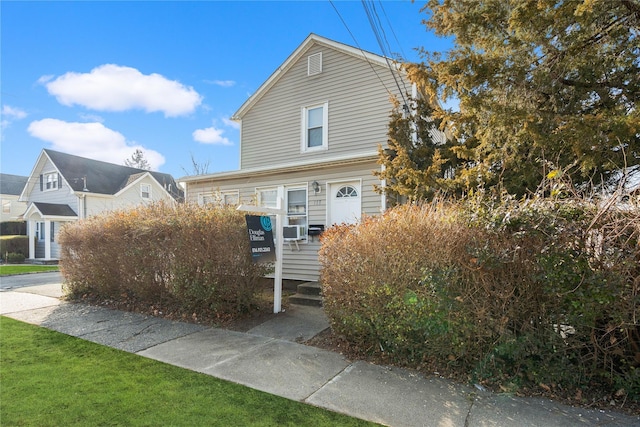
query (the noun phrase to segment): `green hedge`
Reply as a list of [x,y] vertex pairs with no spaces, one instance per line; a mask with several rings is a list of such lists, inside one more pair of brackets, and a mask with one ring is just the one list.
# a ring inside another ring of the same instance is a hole
[[4,222],[0,222],[0,236],[15,235],[26,235],[27,233],[26,221],[6,221]]
[[27,257],[29,253],[29,243],[28,236],[18,235],[10,235],[6,236],[2,235],[4,236],[0,236],[0,258],[5,259],[7,253],[17,253]]
[[402,365],[453,372],[474,381],[510,390],[552,383],[568,388],[597,386],[636,399],[640,398],[640,245],[640,214],[636,211],[601,211],[595,205],[568,201],[507,201],[498,203],[477,199],[462,203],[398,207],[379,217],[365,219],[358,225],[333,227],[323,235],[320,257],[325,310],[334,331],[362,351],[383,356]]
[[201,207],[193,204],[181,204],[176,206],[160,203],[131,210],[115,212],[67,225],[60,231],[59,240],[61,247],[60,269],[65,278],[66,289],[71,296],[80,296],[87,293],[105,299],[133,298],[148,305],[178,304],[186,314],[201,313],[231,316],[248,311],[254,303],[257,290],[256,283],[269,271],[264,265],[254,264],[251,259],[244,215],[230,208]]

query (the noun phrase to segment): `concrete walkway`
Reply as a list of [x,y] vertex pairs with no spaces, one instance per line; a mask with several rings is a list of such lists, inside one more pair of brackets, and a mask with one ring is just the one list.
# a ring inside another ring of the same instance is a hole
[[18,288],[4,289],[0,292],[0,314],[15,319],[209,375],[287,398],[390,426],[428,426],[451,427],[500,426],[640,426],[640,418],[614,412],[569,407],[546,399],[522,398],[494,394],[454,383],[442,378],[425,376],[410,370],[349,361],[339,354],[301,344],[329,326],[321,308],[292,306],[285,312],[245,333],[231,331],[80,304],[62,302],[59,298],[62,294],[60,283]]

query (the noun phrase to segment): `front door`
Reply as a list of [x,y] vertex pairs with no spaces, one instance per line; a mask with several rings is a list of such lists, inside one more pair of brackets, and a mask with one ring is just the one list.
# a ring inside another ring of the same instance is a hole
[[329,186],[329,225],[344,223],[355,223],[360,220],[362,211],[361,202],[361,186],[359,181],[354,181],[350,182],[332,183]]

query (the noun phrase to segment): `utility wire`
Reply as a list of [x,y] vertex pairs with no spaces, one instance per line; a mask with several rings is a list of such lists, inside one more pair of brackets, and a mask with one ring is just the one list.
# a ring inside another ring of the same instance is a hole
[[[388,43],[375,8],[375,4],[371,1],[371,7],[367,6],[366,0],[362,0],[362,4],[379,46],[383,53],[397,88],[403,100],[404,105],[408,105],[408,103],[398,81],[399,74],[398,70],[393,67],[389,59],[389,49],[387,49]],[[387,42],[385,46],[385,41]],[[404,87],[404,80],[403,85]]]
[[372,69],[376,76],[387,92],[390,96],[392,93],[387,87],[385,83],[377,72],[375,68],[371,63],[367,57],[364,51],[360,46],[347,24],[334,4],[333,0],[329,0],[330,3],[339,17],[341,21],[351,36],[354,42],[363,55],[364,58]]

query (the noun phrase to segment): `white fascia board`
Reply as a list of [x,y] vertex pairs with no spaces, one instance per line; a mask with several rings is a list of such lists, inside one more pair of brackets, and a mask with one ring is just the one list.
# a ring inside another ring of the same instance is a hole
[[355,156],[344,156],[318,161],[317,160],[292,163],[279,165],[236,170],[203,175],[186,176],[178,179],[178,183],[186,183],[204,181],[215,179],[222,179],[241,178],[246,176],[269,175],[279,173],[303,170],[307,170],[311,168],[321,168],[329,166],[364,162],[378,159],[378,152],[376,151]]
[[39,173],[42,169],[44,164],[48,158],[50,162],[51,160],[48,156],[44,150],[42,150],[39,155],[36,161],[28,178],[27,183],[24,188],[17,201],[25,202],[29,201],[28,197],[31,193],[33,191],[33,187],[39,183]]

